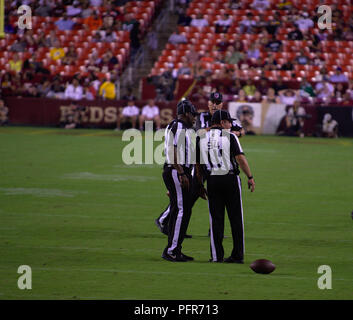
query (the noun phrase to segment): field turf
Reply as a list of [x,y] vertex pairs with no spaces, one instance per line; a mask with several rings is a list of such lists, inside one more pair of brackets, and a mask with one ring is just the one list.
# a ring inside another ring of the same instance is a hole
[[[351,214],[353,207],[353,139],[290,138],[269,136],[245,137],[240,141],[250,163],[257,185],[253,194],[246,188],[243,174],[243,194],[246,252],[244,265],[209,264],[208,211],[206,202],[200,199],[194,208],[188,232],[193,238],[184,240],[183,251],[197,260],[186,263],[171,263],[161,259],[161,253],[166,244],[166,237],[155,227],[154,220],[168,203],[159,165],[125,165],[122,161],[122,151],[127,142],[122,142],[121,133],[105,130],[77,130],[71,131],[46,128],[28,128],[10,127],[0,129],[0,299],[247,299],[353,299],[353,222]],[[255,274],[249,267],[252,260],[266,258],[274,262],[277,268],[271,275]],[[18,275],[17,270],[20,265],[29,265],[32,269],[32,290],[20,290],[17,286]],[[320,290],[317,286],[319,265],[330,265],[332,272],[332,290]],[[227,218],[224,244],[226,255],[230,253],[232,243]]]

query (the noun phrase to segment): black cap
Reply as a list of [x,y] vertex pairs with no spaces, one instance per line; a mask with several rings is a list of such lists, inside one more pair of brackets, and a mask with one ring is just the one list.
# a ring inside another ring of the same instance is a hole
[[210,97],[210,101],[213,103],[219,104],[222,103],[223,99],[223,97],[221,93],[217,92],[212,92],[214,93],[211,93]]
[[231,131],[240,131],[242,128],[242,126],[237,123],[236,119],[232,118],[231,120],[232,124]]
[[232,122],[233,119],[231,117],[228,111],[222,110],[216,110],[213,115],[211,120],[212,124],[220,124],[222,120],[227,120],[231,122]]
[[193,114],[194,116],[198,115],[198,112],[196,110],[196,109],[192,103],[188,100],[184,98],[178,103],[177,108],[177,114],[179,115],[189,113]]

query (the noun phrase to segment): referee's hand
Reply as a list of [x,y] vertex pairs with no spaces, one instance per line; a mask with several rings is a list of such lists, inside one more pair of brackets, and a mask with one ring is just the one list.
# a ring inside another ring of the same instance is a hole
[[185,175],[180,175],[179,178],[180,183],[182,188],[187,190],[189,189],[189,185],[190,185],[188,177]]
[[248,189],[252,190],[250,191],[253,192],[254,192],[255,188],[255,182],[253,178],[251,179],[249,179],[248,182]]

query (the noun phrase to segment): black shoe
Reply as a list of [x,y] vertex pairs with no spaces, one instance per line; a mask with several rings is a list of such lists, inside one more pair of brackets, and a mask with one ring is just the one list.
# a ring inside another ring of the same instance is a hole
[[186,238],[192,238],[192,235],[187,235],[187,234],[183,237]]
[[231,256],[229,257],[225,259],[224,258],[224,262],[229,263],[233,263],[244,264],[244,260],[242,259],[236,259]]
[[209,262],[220,263],[225,262],[222,260],[213,261],[212,257],[210,260],[209,258]]
[[184,256],[183,258],[182,254],[171,255],[165,252],[163,252],[162,257],[164,259],[168,261],[175,262],[186,262],[190,260],[187,260]]
[[193,257],[185,255],[186,254],[181,253],[181,256],[188,261],[192,261],[195,259]]

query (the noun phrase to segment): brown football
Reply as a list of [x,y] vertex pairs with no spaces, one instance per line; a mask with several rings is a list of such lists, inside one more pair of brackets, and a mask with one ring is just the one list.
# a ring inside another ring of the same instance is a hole
[[258,259],[251,263],[250,267],[254,272],[262,274],[268,274],[274,271],[276,267],[272,262],[266,259]]

